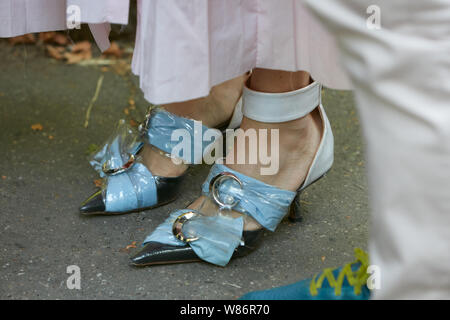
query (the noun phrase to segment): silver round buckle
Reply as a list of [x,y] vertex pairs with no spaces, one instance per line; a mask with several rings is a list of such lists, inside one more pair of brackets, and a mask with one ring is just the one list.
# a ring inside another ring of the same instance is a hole
[[126,171],[127,170],[133,165],[136,159],[136,156],[133,154],[128,154],[129,156],[129,158],[125,164],[120,167],[116,168],[110,168],[109,165],[110,161],[109,160],[102,164],[102,171],[107,175],[116,175]]
[[219,196],[218,191],[218,187],[222,181],[229,179],[236,181],[239,185],[242,190],[243,185],[242,183],[237,176],[232,173],[228,172],[223,172],[213,178],[210,182],[209,189],[210,193],[217,204],[222,208],[232,208],[236,206],[238,204],[239,200],[235,200],[233,197],[234,202],[226,203],[222,202]]
[[149,122],[151,117],[150,113],[149,113],[145,116],[145,120],[141,123],[139,124],[138,129],[138,130],[141,135],[145,135],[148,131]]
[[185,236],[182,230],[184,223],[190,220],[195,217],[200,215],[199,213],[192,211],[181,214],[182,215],[178,216],[174,222],[172,227],[172,231],[175,237],[181,241],[187,243],[195,241],[199,239],[199,237],[192,237],[190,238]]

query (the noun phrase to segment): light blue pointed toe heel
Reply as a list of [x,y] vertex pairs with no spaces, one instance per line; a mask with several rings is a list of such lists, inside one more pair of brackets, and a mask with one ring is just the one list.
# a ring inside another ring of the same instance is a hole
[[[321,87],[315,82],[307,87],[293,92],[278,94],[267,94],[244,89],[243,98],[243,115],[256,121],[273,122],[289,121],[303,117],[318,108],[322,119],[323,129],[320,143],[305,180],[296,192],[281,189],[245,175],[218,163],[214,165],[202,187],[202,191],[205,201],[196,209],[184,209],[173,212],[165,222],[158,227],[145,239],[142,250],[131,258],[131,264],[137,266],[204,261],[221,266],[227,265],[230,259],[248,254],[257,247],[264,229],[274,231],[283,218],[288,215],[297,222],[300,218],[300,192],[322,177],[331,168],[333,161],[333,137],[330,125],[320,101]],[[259,227],[253,230],[243,230],[247,221]]]
[[[188,164],[202,164],[203,154],[212,147],[215,141],[222,138],[220,130],[204,127],[200,122],[174,115],[160,108],[154,107],[149,112],[144,123],[140,125],[138,130],[132,128],[121,121],[115,132],[99,151],[91,157],[90,163],[103,179],[103,185],[101,189],[86,199],[80,206],[80,212],[85,215],[104,214],[121,214],[154,208],[168,203],[176,199],[180,191],[181,183],[184,178],[185,174],[177,177],[166,177],[153,175],[141,161],[139,153],[145,142],[157,149],[160,153]],[[202,139],[205,132],[211,137],[210,141]]]

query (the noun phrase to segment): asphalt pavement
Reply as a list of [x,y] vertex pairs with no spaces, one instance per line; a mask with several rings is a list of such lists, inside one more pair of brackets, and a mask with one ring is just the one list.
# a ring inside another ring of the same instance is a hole
[[[79,205],[95,188],[94,180],[98,177],[86,160],[88,151],[105,140],[120,118],[136,121],[142,118],[148,104],[143,98],[137,85],[138,81],[123,65],[119,68],[92,66],[68,65],[47,57],[43,49],[37,46],[10,46],[5,40],[0,42],[0,299],[234,299],[251,290],[265,289],[290,283],[309,277],[327,267],[339,266],[353,260],[353,248],[360,247],[366,249],[368,232],[368,205],[363,142],[352,93],[347,91],[324,90],[323,101],[335,135],[335,163],[328,176],[306,190],[302,199],[304,210],[304,221],[296,225],[284,220],[274,233],[266,232],[261,247],[247,257],[233,260],[224,268],[202,263],[150,267],[138,269],[129,266],[129,257],[135,252],[146,235],[162,222],[173,209],[182,208],[200,194],[200,186],[208,172],[208,166],[202,165],[189,171],[182,196],[173,203],[153,210],[117,216],[83,217],[78,212]],[[68,277],[67,266],[78,265],[81,273],[81,289],[69,289],[66,284]],[[84,126],[87,110],[101,75],[105,78],[90,115],[88,128]],[[130,108],[130,98],[135,102],[136,109]]]

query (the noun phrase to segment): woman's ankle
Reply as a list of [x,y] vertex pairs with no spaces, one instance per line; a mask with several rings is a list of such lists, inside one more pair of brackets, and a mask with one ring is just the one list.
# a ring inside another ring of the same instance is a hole
[[[266,123],[244,118],[240,129],[237,133],[234,149],[229,152],[224,163],[232,169],[269,184],[284,189],[295,191],[305,179],[321,140],[321,136],[323,129],[319,111],[316,108],[313,112],[302,118],[287,122],[281,123]],[[255,131],[257,140],[253,141],[243,138],[248,130]],[[261,158],[261,154],[265,154],[270,157],[270,165],[267,164],[267,157]],[[267,150],[261,151],[261,146],[266,146]],[[275,133],[279,137],[276,139],[271,138]],[[256,163],[249,160],[257,158]],[[245,159],[244,164],[238,159]],[[245,157],[242,156],[241,152],[245,152]],[[253,156],[250,152],[256,153]],[[266,167],[266,171],[261,169]],[[269,167],[274,169],[267,170]],[[243,146],[238,144],[246,144]],[[249,146],[253,143],[253,147]]]
[[275,70],[255,68],[257,69],[254,69],[250,78],[247,84],[250,89],[261,92],[272,93],[282,93],[297,90],[307,86],[311,83],[311,78],[309,73],[304,71],[291,72]]
[[232,116],[234,109],[242,94],[243,87],[248,78],[247,74],[235,78],[218,85],[212,87],[209,95],[205,97],[187,101],[176,103],[167,104],[162,106],[167,111],[182,117],[193,119],[199,121],[204,125],[211,128],[220,126],[226,124]]
[[141,152],[142,161],[149,171],[156,175],[166,177],[176,177],[181,175],[187,170],[188,166],[182,163],[178,164],[173,163],[170,158],[169,158],[155,148],[150,145],[146,143],[143,148]]

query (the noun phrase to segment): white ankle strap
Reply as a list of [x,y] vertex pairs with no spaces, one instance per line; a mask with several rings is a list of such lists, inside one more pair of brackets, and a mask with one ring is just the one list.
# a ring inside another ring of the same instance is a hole
[[321,84],[315,81],[306,87],[293,91],[282,93],[267,93],[255,91],[245,87],[243,93],[243,115],[248,118],[261,122],[274,123],[291,121],[305,116],[315,109],[321,102]]

